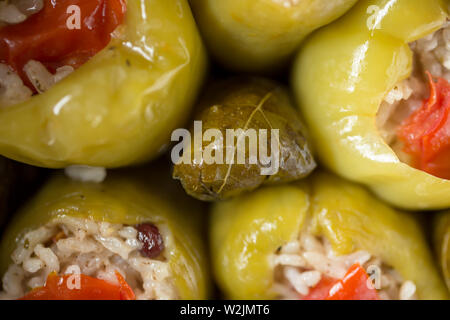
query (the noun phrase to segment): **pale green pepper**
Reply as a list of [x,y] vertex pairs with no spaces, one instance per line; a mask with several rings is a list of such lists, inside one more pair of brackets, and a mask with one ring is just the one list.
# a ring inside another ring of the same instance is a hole
[[450,207],[450,181],[436,177],[414,168],[400,160],[396,153],[383,139],[376,125],[376,115],[381,103],[393,87],[410,76],[413,66],[413,57],[408,43],[424,37],[441,28],[448,17],[447,3],[439,0],[424,1],[420,0],[364,0],[359,2],[347,15],[311,36],[300,51],[295,64],[292,81],[294,91],[321,160],[328,168],[349,179],[368,185],[377,195],[394,205],[409,209],[430,209]]
[[[16,215],[4,234],[1,245],[0,259],[0,274],[3,274],[12,262],[10,253],[19,245],[20,235],[61,217],[69,217],[91,219],[97,222],[107,222],[116,224],[133,225],[144,223],[152,223],[160,229],[164,240],[164,250],[178,294],[181,299],[207,299],[210,285],[205,250],[201,236],[201,219],[202,207],[184,194],[180,189],[173,185],[167,172],[159,168],[152,171],[129,172],[116,174],[110,173],[105,181],[101,184],[76,182],[60,175],[53,177],[31,201]],[[164,177],[161,172],[167,173]]]
[[271,299],[277,296],[270,290],[275,282],[274,265],[269,259],[279,248],[298,238],[304,230],[309,230],[312,235],[325,237],[330,243],[335,254],[339,256],[352,253],[358,250],[364,250],[377,257],[389,265],[403,277],[416,283],[418,299],[446,299],[447,295],[445,287],[433,262],[432,256],[419,225],[413,216],[395,210],[382,203],[362,187],[327,173],[318,172],[306,181],[280,186],[262,188],[248,195],[215,204],[213,208],[210,232],[213,269],[218,284],[228,297],[235,299]]
[[43,167],[59,168],[77,164],[106,167],[118,167],[145,161],[158,155],[170,141],[170,133],[187,119],[205,71],[206,55],[187,1],[134,0],[127,2],[125,22],[121,25],[108,46],[70,75],[42,94],[35,95],[26,101],[0,110],[0,154],[19,161]]
[[345,13],[358,0],[342,0],[338,1],[316,0],[301,1],[283,0],[229,0],[225,1],[209,0],[190,0],[196,19],[212,54],[223,64],[229,68],[241,71],[257,72],[266,71],[272,72],[284,66],[306,36],[316,29],[333,21]]

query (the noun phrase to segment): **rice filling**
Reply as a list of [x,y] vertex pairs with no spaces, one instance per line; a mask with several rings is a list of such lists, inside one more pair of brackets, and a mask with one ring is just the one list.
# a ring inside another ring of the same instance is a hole
[[0,299],[17,299],[28,293],[31,289],[44,286],[48,275],[53,272],[60,274],[70,274],[77,269],[81,274],[116,283],[116,271],[122,275],[135,294],[137,299],[177,299],[178,297],[169,265],[163,251],[156,257],[151,259],[142,254],[143,244],[139,239],[139,233],[137,228],[132,226],[68,217],[62,217],[24,235],[11,256],[13,262],[3,277],[3,289],[0,293]]
[[429,96],[429,90],[427,84],[427,78],[425,72],[428,71],[434,77],[442,78],[450,82],[450,21],[447,21],[441,29],[429,35],[410,44],[410,47],[414,55],[413,71],[409,78],[400,82],[387,94],[378,111],[376,120],[376,124],[382,137],[386,142],[394,151],[402,162],[410,164],[412,159],[403,150],[404,146],[397,136],[397,130],[403,122],[407,118],[422,106],[423,101]]
[[417,299],[415,284],[411,281],[406,281],[393,269],[366,251],[361,250],[347,255],[336,256],[327,238],[314,236],[306,233],[301,235],[300,239],[288,243],[281,247],[275,254],[270,257],[270,261],[274,268],[274,284],[271,290],[276,294],[279,299],[289,299],[298,300],[306,297],[315,286],[325,277],[336,279],[342,279],[350,267],[356,263],[360,264],[373,279],[372,284],[377,291],[378,297],[383,300],[410,300]]
[[[34,94],[23,82],[19,75],[7,65],[0,63],[0,107],[7,107],[24,102],[30,98]],[[70,66],[64,66],[57,69],[55,74],[50,73],[46,67],[41,63],[31,59],[24,67],[24,71],[27,77],[35,89],[37,93],[43,93],[48,90],[57,83],[62,80],[73,72],[74,68]]]
[[[65,65],[50,71],[42,62],[31,59],[24,65],[19,68],[20,70],[12,69],[4,60],[0,61],[0,108],[12,106],[26,101],[34,95],[43,93],[72,73],[74,70],[73,66]],[[22,23],[27,20],[30,16],[39,12],[44,8],[44,4],[43,0],[8,0],[4,1],[0,1],[0,28]]]
[[24,22],[28,17],[38,12],[43,9],[44,5],[43,0],[8,0],[0,2],[0,26],[3,24],[16,24]]

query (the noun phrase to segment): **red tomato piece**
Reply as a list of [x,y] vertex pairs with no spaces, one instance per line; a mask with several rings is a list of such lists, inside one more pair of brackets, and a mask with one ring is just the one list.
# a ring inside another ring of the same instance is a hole
[[319,283],[315,287],[311,289],[308,295],[302,298],[304,300],[380,300],[375,289],[368,286],[369,277],[364,269],[357,263],[350,267],[343,279],[339,280],[327,277],[323,277]]
[[[15,70],[28,85],[30,85],[23,72],[23,67],[29,60],[41,61],[52,73],[59,67],[67,65],[78,68],[108,44],[111,38],[111,34],[124,20],[126,9],[125,0],[44,0],[44,8],[20,24],[6,26],[0,29],[0,62],[7,64]],[[80,10],[80,28],[70,29],[67,24],[72,25],[75,12],[68,9],[72,6],[77,6]]]
[[450,179],[450,85],[445,79],[439,78],[434,82],[432,76],[427,72],[429,80],[430,91],[430,95],[428,99],[424,101],[422,107],[417,110],[408,118],[404,121],[398,131],[398,137],[404,144],[404,151],[411,156],[414,167],[438,177],[445,179]]
[[50,274],[47,279],[45,286],[31,290],[28,294],[18,300],[134,300],[135,296],[132,290],[121,275],[116,271],[116,276],[119,284],[113,284],[103,280],[84,275],[79,275],[80,279],[79,288],[75,288],[70,277],[75,275],[67,275],[59,276],[55,273]]
[[343,279],[339,280],[329,291],[329,295],[325,300],[379,300],[379,298],[375,288],[371,288],[368,284],[369,277],[364,269],[357,263],[349,268]]

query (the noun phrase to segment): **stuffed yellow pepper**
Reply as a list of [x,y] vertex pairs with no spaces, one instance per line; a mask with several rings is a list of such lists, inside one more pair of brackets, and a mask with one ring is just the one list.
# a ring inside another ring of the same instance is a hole
[[285,65],[305,37],[314,30],[331,22],[345,13],[358,0],[342,0],[338,1],[316,0],[301,1],[295,0],[229,0],[225,1],[209,0],[190,0],[196,20],[208,46],[214,56],[224,65],[229,68],[241,71],[258,72],[273,72]]
[[108,167],[118,167],[154,158],[170,140],[170,132],[185,121],[202,80],[205,66],[205,52],[187,1],[133,0],[13,0],[0,3],[0,154],[16,160],[39,166],[58,168],[74,164]]
[[[0,294],[1,299],[50,300],[98,300],[163,299],[206,299],[209,285],[203,243],[200,239],[200,207],[182,194],[176,193],[158,173],[141,174],[142,178],[112,174],[101,184],[76,182],[62,176],[53,177],[43,189],[18,214],[6,230],[1,245],[1,269],[3,290]],[[176,196],[177,201],[170,199],[168,195]],[[158,181],[158,186],[152,185],[153,181]]]
[[322,162],[334,171],[347,178],[367,185],[385,200],[397,206],[410,209],[430,209],[450,207],[450,53],[448,11],[448,1],[432,0],[428,1],[416,0],[364,0],[359,2],[346,16],[316,33],[307,41],[297,57],[292,80],[295,93]]
[[447,294],[419,225],[413,216],[395,210],[382,203],[362,187],[327,173],[319,172],[305,181],[292,184],[262,188],[250,194],[215,204],[213,208],[210,232],[213,269],[217,282],[228,298],[236,299],[366,300],[391,299],[447,299]]
[[436,253],[438,260],[439,267],[441,268],[442,274],[446,282],[448,288],[450,291],[450,212],[446,211],[448,212],[439,213],[435,219],[434,224],[433,234]]

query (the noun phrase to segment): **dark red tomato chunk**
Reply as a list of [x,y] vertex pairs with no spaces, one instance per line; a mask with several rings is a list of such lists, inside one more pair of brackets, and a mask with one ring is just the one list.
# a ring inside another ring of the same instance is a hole
[[398,131],[398,137],[404,144],[404,151],[412,157],[412,166],[440,178],[446,179],[450,179],[450,84],[444,79],[438,78],[436,83],[428,72],[430,94],[429,98],[423,102],[422,108],[420,108],[404,121]]
[[330,300],[379,300],[379,298],[375,288],[369,287],[369,277],[365,270],[357,263],[349,268],[343,279],[339,280],[329,291],[329,296],[325,299]]
[[[52,72],[63,66],[79,67],[107,45],[110,41],[112,32],[123,22],[126,10],[125,0],[44,0],[44,8],[21,23],[0,28],[0,62],[11,66],[28,85],[29,83],[24,74],[23,67],[28,61],[33,60],[41,62]],[[76,12],[67,9],[72,6],[78,6],[80,15],[80,24],[78,29],[74,19]]]
[[308,295],[302,298],[304,300],[379,300],[379,298],[375,288],[369,287],[369,276],[361,265],[356,263],[350,267],[343,279],[335,279],[327,277],[323,277],[319,283],[315,287],[311,289]]
[[142,243],[142,247],[140,253],[144,256],[150,258],[156,258],[161,254],[164,249],[164,244],[162,236],[160,233],[158,228],[154,225],[150,223],[143,223],[135,226],[138,232],[137,239]]
[[303,296],[303,300],[325,300],[329,296],[329,292],[332,287],[336,284],[338,280],[328,277],[324,276],[320,281],[315,287],[310,290],[308,295],[304,297]]
[[48,276],[44,286],[31,290],[28,294],[18,300],[135,300],[135,295],[131,288],[126,282],[124,278],[116,270],[116,276],[119,284],[112,284],[106,281],[81,274],[77,276],[80,276],[79,288],[69,286],[70,279],[74,275],[57,275],[56,273],[52,273]]

